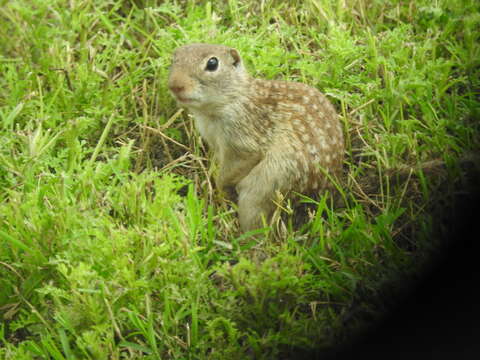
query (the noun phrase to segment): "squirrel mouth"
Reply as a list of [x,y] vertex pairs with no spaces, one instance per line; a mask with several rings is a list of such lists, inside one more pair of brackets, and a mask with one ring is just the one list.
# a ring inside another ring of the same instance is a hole
[[194,99],[185,97],[177,95],[176,94],[177,101],[184,103],[188,103],[194,101],[192,100]]

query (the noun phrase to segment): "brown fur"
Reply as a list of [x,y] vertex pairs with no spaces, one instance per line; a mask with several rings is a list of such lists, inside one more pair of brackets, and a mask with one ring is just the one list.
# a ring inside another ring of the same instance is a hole
[[[330,185],[324,171],[334,176],[339,174],[343,160],[344,147],[342,129],[335,110],[326,97],[316,89],[300,83],[255,79],[249,76],[237,51],[226,46],[205,44],[191,44],[179,48],[175,51],[169,78],[169,88],[181,106],[187,107],[194,116],[197,129],[213,150],[220,166],[220,173],[217,182],[219,187],[228,192],[237,191],[239,219],[242,232],[262,226],[262,215],[268,220],[275,209],[274,201],[278,192],[286,194],[292,191],[303,193],[319,192]],[[218,69],[211,71],[206,70],[207,61],[215,56],[219,61]]]

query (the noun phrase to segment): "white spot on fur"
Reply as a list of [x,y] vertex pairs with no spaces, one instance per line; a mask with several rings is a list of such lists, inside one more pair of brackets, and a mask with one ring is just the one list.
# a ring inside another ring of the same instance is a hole
[[320,141],[319,142],[320,146],[324,151],[329,149],[329,147],[325,139],[326,138],[322,138],[318,140]]
[[308,152],[312,155],[316,154],[318,151],[316,147],[312,144],[307,144],[307,148]]
[[317,134],[317,137],[323,140],[325,137],[325,135],[323,129],[319,127],[315,127],[314,129],[316,134]]

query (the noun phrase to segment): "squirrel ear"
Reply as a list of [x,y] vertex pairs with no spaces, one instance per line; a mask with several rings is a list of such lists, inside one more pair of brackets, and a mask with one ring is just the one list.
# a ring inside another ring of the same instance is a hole
[[231,48],[230,53],[234,61],[233,64],[236,68],[241,62],[241,58],[237,50],[236,49],[232,49]]

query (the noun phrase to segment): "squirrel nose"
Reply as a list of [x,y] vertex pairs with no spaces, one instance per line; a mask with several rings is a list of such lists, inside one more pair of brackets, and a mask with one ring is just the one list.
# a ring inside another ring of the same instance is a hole
[[184,86],[175,85],[171,84],[170,86],[169,84],[169,88],[173,93],[177,94],[182,92],[186,89],[185,88]]

